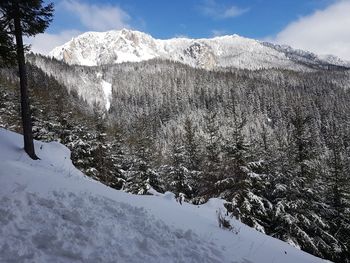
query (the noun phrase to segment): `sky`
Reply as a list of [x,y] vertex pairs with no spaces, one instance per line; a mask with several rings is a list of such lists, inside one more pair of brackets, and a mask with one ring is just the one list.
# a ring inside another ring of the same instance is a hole
[[55,5],[55,15],[52,23],[45,33],[30,39],[26,39],[26,42],[32,44],[32,51],[46,54],[55,47],[63,44],[79,34],[88,31],[100,31],[115,30],[126,28],[138,30],[149,34],[156,38],[164,39],[176,37],[205,38],[223,35],[237,34],[241,36],[281,44],[285,44],[322,55],[331,54],[350,61],[350,0],[98,0],[51,0]]

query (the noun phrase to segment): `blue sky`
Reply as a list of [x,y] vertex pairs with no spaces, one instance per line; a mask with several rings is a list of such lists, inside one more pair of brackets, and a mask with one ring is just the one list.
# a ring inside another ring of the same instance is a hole
[[[94,5],[102,7],[114,6],[118,7],[129,15],[130,18],[125,20],[126,24],[133,28],[149,33],[155,37],[160,38],[168,38],[180,35],[184,35],[195,38],[200,37],[211,37],[215,31],[230,34],[234,33],[253,38],[262,38],[276,34],[291,22],[303,16],[313,13],[315,10],[322,9],[334,1],[330,0],[237,0],[202,0],[122,0],[118,1],[104,0],[100,1],[94,0],[84,0],[79,2],[90,6]],[[71,29],[73,23],[75,29],[83,31],[91,29],[80,23],[78,16],[70,13],[64,8],[61,1],[54,1],[56,8],[55,19],[48,32],[56,32],[63,29]],[[225,12],[233,7],[239,11],[230,13],[225,16]]]
[[[41,35],[37,40],[31,40],[34,49],[44,54],[51,48],[50,44],[55,45],[64,43],[74,36],[87,31],[104,31],[126,27],[142,31],[150,34],[154,37],[164,39],[179,36],[185,36],[193,38],[209,37],[228,34],[238,34],[246,37],[292,45],[298,48],[306,49],[318,53],[331,53],[350,60],[350,51],[344,50],[344,46],[350,45],[350,21],[348,17],[350,12],[350,0],[113,0],[54,0],[56,12],[54,20],[45,35],[49,38],[46,44],[39,45]],[[328,48],[318,48],[320,35],[326,35],[331,34],[333,39],[325,39],[327,43],[331,41],[336,41],[336,43],[327,44]],[[334,37],[334,31],[338,31],[338,35],[347,35],[338,40],[339,36]],[[326,28],[323,33],[319,28]],[[316,42],[311,44],[313,38]]]

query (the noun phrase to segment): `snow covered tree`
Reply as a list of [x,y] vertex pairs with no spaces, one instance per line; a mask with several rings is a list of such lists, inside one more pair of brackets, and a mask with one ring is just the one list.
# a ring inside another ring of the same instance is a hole
[[266,179],[267,175],[263,173],[263,162],[259,161],[253,161],[249,145],[245,137],[243,130],[247,122],[243,114],[238,112],[234,96],[232,98],[232,103],[230,106],[232,116],[230,137],[226,139],[224,149],[224,158],[224,170],[223,175],[215,185],[219,192],[219,196],[227,201],[225,205],[228,211],[238,219],[260,231],[265,233],[266,220],[268,213],[272,206],[268,200],[261,194],[266,187]]
[[200,197],[199,202],[201,203],[208,200],[211,197],[217,196],[218,192],[215,186],[216,182],[220,179],[221,173],[221,166],[222,162],[220,154],[221,152],[221,142],[222,138],[220,134],[217,113],[213,108],[208,108],[204,119],[205,121],[204,149],[201,171],[203,172],[200,174],[199,196]]
[[128,171],[126,175],[127,179],[124,187],[123,188],[125,191],[137,194],[150,194],[153,189],[159,192],[163,191],[161,184],[159,180],[159,176],[151,167],[152,160],[155,153],[152,151],[153,143],[153,139],[151,135],[151,131],[152,127],[150,127],[148,122],[149,120],[147,115],[143,114],[135,125],[134,133],[131,139],[131,143],[133,148],[134,159],[131,167]]
[[135,194],[144,195],[148,194],[152,194],[153,189],[158,192],[163,192],[162,188],[159,181],[159,175],[144,162],[140,161],[140,162],[134,164],[132,168],[127,172],[127,179],[123,190]]
[[108,184],[110,175],[110,164],[107,159],[108,154],[107,145],[107,138],[106,129],[107,129],[104,122],[103,113],[98,112],[95,109],[95,115],[96,135],[95,144],[93,148],[92,149],[92,155],[94,162],[94,166],[98,175],[97,177],[101,179],[104,182]]
[[191,186],[192,178],[192,174],[190,170],[186,166],[186,151],[184,146],[183,146],[179,135],[177,135],[175,129],[172,132],[172,141],[170,162],[170,166],[168,166],[164,173],[165,173],[164,177],[166,178],[167,182],[167,189],[175,194],[177,198],[182,201],[183,199],[188,200],[192,197],[193,191],[193,187]]
[[[297,247],[301,247],[308,252],[321,256],[323,255],[316,244],[329,239],[326,223],[318,217],[321,201],[322,203],[320,189],[316,183],[318,175],[316,167],[318,164],[318,157],[315,152],[315,141],[313,137],[311,128],[313,120],[306,112],[305,107],[296,103],[297,107],[289,118],[289,134],[283,135],[287,139],[286,146],[280,154],[287,156],[287,163],[279,163],[278,166],[285,166],[279,173],[277,170],[273,176],[273,184],[275,188],[272,192],[272,196],[274,205],[274,215],[272,218],[271,227],[273,230],[271,234]],[[317,231],[318,235],[314,235]]]
[[192,121],[188,116],[185,121],[184,128],[185,132],[184,137],[184,145],[186,153],[187,165],[187,167],[191,170],[198,170],[199,168],[200,162],[199,157],[200,153],[199,151],[199,147],[196,136],[196,131]]
[[349,178],[350,167],[349,162],[350,158],[347,153],[346,148],[346,137],[343,129],[339,128],[347,123],[339,123],[336,118],[332,116],[329,119],[326,141],[329,150],[326,152],[325,159],[327,166],[324,166],[326,190],[324,193],[324,203],[327,208],[322,211],[323,217],[328,218],[330,227],[329,233],[334,237],[334,239],[331,246],[324,244],[324,253],[334,253],[334,261],[339,262],[350,262],[350,244],[349,240],[350,232],[350,193],[349,189],[350,187]]
[[110,131],[111,136],[110,141],[110,148],[109,155],[110,161],[112,165],[113,176],[111,181],[109,185],[114,188],[119,190],[123,188],[126,182],[126,174],[128,169],[130,169],[131,164],[130,160],[128,151],[127,153],[126,145],[121,128],[116,125]]
[[0,27],[1,35],[4,37],[1,44],[5,45],[0,54],[4,60],[10,59],[14,51],[13,36],[16,40],[16,51],[17,63],[19,68],[21,99],[21,104],[22,122],[24,142],[24,148],[27,154],[33,159],[38,159],[35,153],[32,130],[31,116],[27,83],[27,76],[25,62],[23,41],[22,36],[33,36],[39,33],[43,33],[52,20],[53,12],[53,4],[48,4],[47,6],[43,6],[43,0],[29,0],[23,1],[15,0],[13,1],[0,1],[0,12],[2,15],[0,19]]

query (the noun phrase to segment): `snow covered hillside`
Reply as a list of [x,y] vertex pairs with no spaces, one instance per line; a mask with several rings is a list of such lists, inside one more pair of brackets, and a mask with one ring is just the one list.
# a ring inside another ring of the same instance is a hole
[[265,43],[255,40],[233,35],[217,37],[210,39],[199,39],[177,38],[165,40],[154,39],[150,35],[137,31],[124,29],[119,31],[97,32],[87,32],[58,47],[51,51],[49,55],[70,64],[91,66],[111,64],[126,62],[138,62],[155,58],[167,59],[184,63],[196,67],[211,69],[222,67],[232,67],[250,69],[273,68],[278,68],[296,70],[307,70],[314,67],[321,68],[326,68],[331,65],[346,66],[350,66],[348,63],[333,59],[322,59],[313,54]]
[[324,262],[324,261],[294,248],[283,242],[260,233],[234,220],[230,220],[235,231],[222,230],[218,226],[216,211],[223,208],[221,200],[211,199],[206,205],[198,206],[187,204],[178,204],[171,193],[155,196],[135,196],[111,189],[86,177],[72,165],[69,150],[58,143],[47,143],[35,142],[37,153],[41,160],[35,161],[28,158],[22,149],[22,136],[0,128],[0,262],[147,262],[191,262],[282,263]]

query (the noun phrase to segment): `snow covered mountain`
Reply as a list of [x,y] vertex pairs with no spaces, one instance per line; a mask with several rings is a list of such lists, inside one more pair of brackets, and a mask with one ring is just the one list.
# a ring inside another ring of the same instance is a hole
[[136,196],[109,188],[85,176],[72,165],[69,150],[58,143],[49,143],[35,142],[37,153],[41,160],[33,161],[22,150],[22,136],[5,130],[0,129],[0,254],[0,262],[6,263],[13,262],[141,262],[194,262],[268,263],[274,262],[293,263],[320,263],[325,261],[297,249],[281,241],[265,235],[235,220],[230,219],[234,231],[225,230],[218,227],[217,214],[220,210],[225,213],[222,201],[218,199],[211,199],[206,205],[196,206],[185,203],[179,204],[170,192],[156,196]]
[[211,69],[222,67],[233,67],[250,69],[271,68],[279,68],[297,70],[306,70],[310,68],[326,68],[330,66],[350,66],[350,64],[342,61],[333,57],[322,59],[311,53],[298,51],[287,47],[283,47],[263,42],[234,35],[217,37],[210,39],[199,39],[177,38],[166,40],[154,39],[150,35],[137,31],[123,29],[119,31],[97,32],[87,32],[52,50],[49,55],[70,64],[92,66],[128,62],[137,62],[155,58],[166,59],[181,62],[196,67]]

